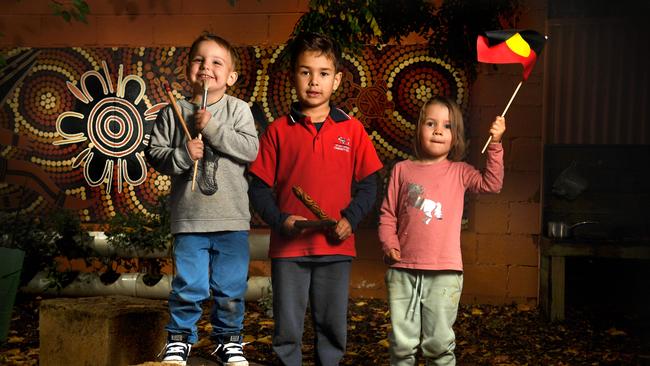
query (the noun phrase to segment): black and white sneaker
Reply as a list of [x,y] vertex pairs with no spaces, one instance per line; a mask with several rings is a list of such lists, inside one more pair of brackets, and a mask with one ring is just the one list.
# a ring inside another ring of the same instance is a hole
[[242,339],[241,335],[232,335],[230,336],[224,336],[218,343],[218,345],[212,355],[216,355],[220,363],[224,366],[248,366],[249,364],[243,354]]
[[185,366],[187,362],[190,351],[192,345],[188,341],[188,336],[184,334],[169,334],[165,348],[161,352],[159,356],[164,355],[162,361],[165,363],[178,365]]

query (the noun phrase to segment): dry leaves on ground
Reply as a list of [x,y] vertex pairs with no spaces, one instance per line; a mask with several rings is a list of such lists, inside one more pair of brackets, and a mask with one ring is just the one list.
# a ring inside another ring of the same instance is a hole
[[[459,365],[496,365],[500,366],[521,365],[628,365],[644,364],[642,358],[649,353],[647,340],[641,337],[649,330],[647,318],[628,321],[605,321],[599,315],[582,312],[569,313],[566,321],[561,323],[549,323],[542,318],[536,308],[524,305],[514,306],[462,305],[459,313],[455,329],[457,337],[456,353]],[[348,319],[348,343],[346,355],[342,361],[342,365],[388,365],[388,333],[390,329],[389,314],[385,300],[375,299],[350,299]],[[0,346],[0,365],[38,365],[38,311],[39,299],[21,295],[17,300],[8,341]],[[245,349],[248,359],[262,364],[270,364],[275,360],[271,347],[271,338],[274,322],[259,304],[252,302],[247,305],[245,320]],[[203,317],[200,322],[201,341],[194,346],[193,353],[207,359],[215,359],[210,354],[215,346],[208,340],[210,304],[205,304]],[[308,315],[305,324],[304,365],[313,365],[313,328]]]

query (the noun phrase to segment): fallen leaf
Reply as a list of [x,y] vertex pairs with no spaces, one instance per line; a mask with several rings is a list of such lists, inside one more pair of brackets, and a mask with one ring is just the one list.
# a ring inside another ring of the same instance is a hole
[[530,304],[524,303],[520,304],[517,304],[517,310],[522,312],[531,311],[533,308]]
[[619,330],[615,328],[611,328],[607,330],[607,333],[611,336],[626,336],[627,334],[627,333],[621,330]]
[[24,337],[13,336],[9,336],[11,337],[8,337],[7,341],[9,344],[16,343],[21,343],[24,341]]
[[255,337],[251,335],[244,335],[243,340],[244,343],[250,343],[255,341]]
[[255,340],[255,342],[271,345],[272,343],[272,337],[271,335],[267,335],[269,336],[262,337]]

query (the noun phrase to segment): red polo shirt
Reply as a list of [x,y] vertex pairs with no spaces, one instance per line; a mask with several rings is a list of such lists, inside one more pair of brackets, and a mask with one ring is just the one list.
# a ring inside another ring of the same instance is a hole
[[[360,181],[381,168],[382,164],[362,124],[355,118],[349,116],[339,109],[332,107],[329,115],[318,132],[308,117],[295,110],[271,123],[261,138],[257,159],[252,163],[249,170],[271,187],[275,187],[276,201],[281,211],[289,214],[298,215],[311,219],[318,219],[292,192],[292,186],[298,186],[311,196],[328,215],[338,221],[341,217],[341,211],[347,207],[351,200],[351,186],[353,181]],[[356,255],[353,235],[342,242],[331,241],[322,231],[309,231],[296,237],[290,238],[272,231],[269,253],[270,258],[283,258],[322,255]]]

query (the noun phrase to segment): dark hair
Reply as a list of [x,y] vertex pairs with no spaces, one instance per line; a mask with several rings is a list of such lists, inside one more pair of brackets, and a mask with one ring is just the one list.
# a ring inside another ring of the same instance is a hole
[[299,57],[303,52],[314,51],[319,52],[332,60],[336,71],[340,70],[341,52],[339,45],[329,37],[318,33],[308,32],[302,32],[290,41],[289,45],[290,63],[291,69],[295,71],[296,64]]
[[221,37],[214,34],[207,32],[203,32],[199,37],[195,39],[191,46],[189,51],[188,58],[191,60],[196,52],[198,46],[201,42],[206,41],[212,41],[216,43],[222,47],[227,50],[231,57],[232,67],[233,71],[237,71],[238,66],[239,62],[239,58],[237,52],[233,46],[228,41]]
[[422,157],[420,138],[420,130],[423,122],[426,116],[426,110],[429,106],[437,104],[446,107],[449,112],[449,116],[451,127],[452,140],[450,150],[447,158],[452,161],[459,161],[463,159],[466,151],[466,143],[464,133],[464,126],[462,113],[458,104],[451,99],[447,97],[436,96],[426,101],[421,108],[419,117],[415,133],[414,144],[414,151],[417,159],[421,159]]

